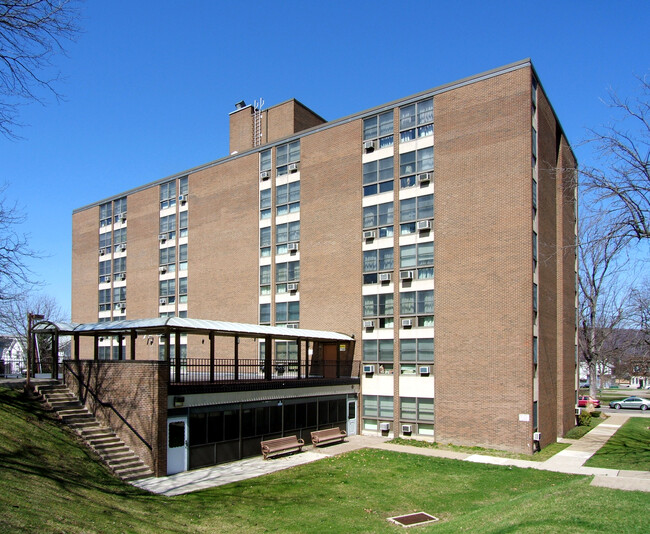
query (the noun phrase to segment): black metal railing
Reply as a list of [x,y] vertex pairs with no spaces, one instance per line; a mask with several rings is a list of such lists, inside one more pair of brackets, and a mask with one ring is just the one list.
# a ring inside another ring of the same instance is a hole
[[180,360],[180,374],[173,359],[170,363],[170,384],[203,384],[242,381],[285,380],[289,379],[304,380],[329,378],[330,379],[358,377],[360,368],[359,362],[299,362],[295,360],[273,360],[269,369],[267,369],[264,360],[252,359],[241,359],[237,361],[230,359],[203,359],[189,358]]

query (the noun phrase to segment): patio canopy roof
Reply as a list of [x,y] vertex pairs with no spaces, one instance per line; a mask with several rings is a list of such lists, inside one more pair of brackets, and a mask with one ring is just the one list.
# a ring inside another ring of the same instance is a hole
[[288,340],[307,339],[319,341],[353,341],[353,337],[337,332],[269,326],[209,320],[172,317],[170,318],[157,318],[88,323],[74,323],[42,321],[34,325],[33,330],[36,334],[56,333],[60,335],[74,335],[89,336],[102,335],[106,336],[115,335],[150,334],[159,334],[177,332],[200,335],[207,335],[211,333],[222,336],[256,338],[270,338]]

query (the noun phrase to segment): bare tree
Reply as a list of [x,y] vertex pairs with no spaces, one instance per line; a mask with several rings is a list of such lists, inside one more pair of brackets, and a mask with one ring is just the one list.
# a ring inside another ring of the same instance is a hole
[[615,335],[625,317],[625,297],[628,291],[620,287],[619,275],[623,264],[621,256],[630,238],[623,236],[609,234],[608,227],[601,217],[594,216],[581,219],[579,226],[579,338],[580,352],[588,367],[590,390],[592,396],[596,394],[598,372],[602,372],[613,363],[617,350]]
[[5,187],[0,187],[0,306],[6,301],[14,300],[22,296],[36,284],[31,278],[31,273],[27,263],[28,259],[37,258],[38,254],[29,247],[27,237],[17,231],[17,226],[24,222],[25,217],[15,204],[10,204],[3,195]]
[[[0,302],[0,331],[6,335],[14,337],[21,345],[24,358],[27,354],[28,320],[28,313],[43,315],[47,321],[61,321],[65,319],[64,314],[56,300],[51,296],[40,294],[26,294],[21,297]],[[38,345],[38,351],[40,355],[48,354],[51,349],[50,340],[39,336]],[[60,346],[60,351],[64,348]]]
[[14,129],[17,125],[18,106],[27,102],[43,102],[43,90],[58,99],[60,95],[54,87],[61,74],[53,68],[52,59],[58,53],[65,53],[63,42],[73,40],[78,33],[76,0],[0,0],[0,133],[9,138],[15,138]]
[[608,104],[614,111],[616,115],[615,121],[600,130],[590,130],[592,138],[587,141],[596,146],[600,162],[600,167],[586,167],[581,172],[581,183],[583,190],[593,196],[596,201],[601,203],[601,208],[610,213],[610,232],[616,235],[639,239],[650,239],[650,170],[649,166],[650,154],[650,83],[647,78],[642,78],[640,96],[634,99],[623,99],[614,92],[610,92]]

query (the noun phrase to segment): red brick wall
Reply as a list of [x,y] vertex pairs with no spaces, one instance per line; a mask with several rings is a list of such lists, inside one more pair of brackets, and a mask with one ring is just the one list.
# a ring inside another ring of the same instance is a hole
[[[109,427],[148,465],[152,468],[156,476],[166,476],[166,435],[168,366],[159,362],[117,361],[103,361],[99,362],[82,361],[69,364],[85,385],[81,387],[77,378],[73,376],[68,368],[64,365],[64,381],[98,419]],[[129,424],[152,447],[151,451],[116,414],[116,410]],[[87,391],[88,386],[102,403],[111,403],[115,410],[100,405]]]
[[[435,305],[436,377],[435,388],[436,440],[530,452],[532,436],[532,273],[530,69],[524,68],[435,96]],[[519,422],[519,414],[529,414],[530,422]]]

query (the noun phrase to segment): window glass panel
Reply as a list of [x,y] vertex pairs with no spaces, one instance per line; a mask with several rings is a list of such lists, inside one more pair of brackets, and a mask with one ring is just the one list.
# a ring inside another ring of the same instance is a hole
[[379,340],[378,344],[379,354],[379,361],[384,362],[393,362],[393,353],[394,345],[393,340]]
[[379,270],[392,270],[394,265],[393,256],[393,248],[388,248],[386,249],[381,249],[378,251],[379,255]]
[[417,121],[418,125],[420,125],[428,123],[433,122],[433,98],[429,98],[429,99],[422,101],[417,104],[417,114],[418,112]]
[[433,170],[434,166],[434,150],[433,146],[428,148],[422,149],[417,151],[417,168],[418,172],[423,172]]
[[428,339],[418,339],[418,360],[422,362],[434,362],[434,341],[433,337]]
[[434,214],[434,203],[433,195],[426,195],[417,197],[417,218],[422,219],[433,218]]
[[393,112],[389,111],[379,116],[379,136],[385,136],[393,133]]
[[420,398],[418,401],[418,416],[419,420],[430,422],[434,422],[434,399],[430,399]]
[[400,154],[400,176],[410,174],[414,174],[416,171],[416,151]]
[[434,259],[434,242],[429,242],[427,243],[422,243],[418,244],[417,251],[417,262],[418,266],[433,265]]
[[377,361],[377,340],[363,340],[363,361],[368,362],[373,362]]
[[401,292],[400,295],[400,314],[403,315],[415,314],[416,310],[416,292]]
[[401,339],[400,342],[400,357],[401,361],[416,361],[417,349],[417,340],[413,339]]
[[408,420],[417,420],[417,406],[415,398],[405,397],[400,397],[400,402],[401,418]]
[[266,247],[271,245],[271,227],[260,228],[260,246],[262,247]]
[[378,417],[383,418],[388,418],[393,419],[393,407],[394,403],[393,401],[393,397],[379,396],[378,399],[379,400]]
[[373,317],[377,315],[377,295],[363,295],[363,317]]
[[427,291],[421,291],[417,292],[417,310],[418,314],[433,314],[434,310],[434,303],[433,301],[434,297],[433,290],[429,290]]
[[378,133],[377,122],[378,124],[378,116],[368,118],[364,119],[363,124],[363,140],[367,140],[376,138]]
[[405,199],[400,201],[400,221],[412,221],[416,220],[416,198],[411,198],[409,199]]
[[369,251],[364,251],[364,266],[363,268],[365,272],[377,271],[377,250],[371,250]]
[[407,106],[400,108],[400,130],[411,128],[415,126],[416,119],[415,114],[416,112],[415,107],[415,103]]
[[271,149],[263,151],[260,155],[260,171],[269,171],[271,168]]
[[363,228],[372,228],[377,226],[377,206],[375,205],[373,206],[368,206],[363,208]]
[[363,395],[363,417],[376,417],[378,412],[378,405],[377,396],[372,395]]
[[414,267],[416,264],[416,245],[406,245],[400,247],[400,268],[410,267]]
[[393,315],[394,311],[393,310],[393,294],[380,294],[379,297],[378,315],[383,316],[388,316]]
[[393,202],[381,204],[378,207],[378,222],[380,226],[389,225],[393,225],[393,217],[394,213]]
[[270,323],[270,304],[260,304],[260,323]]

